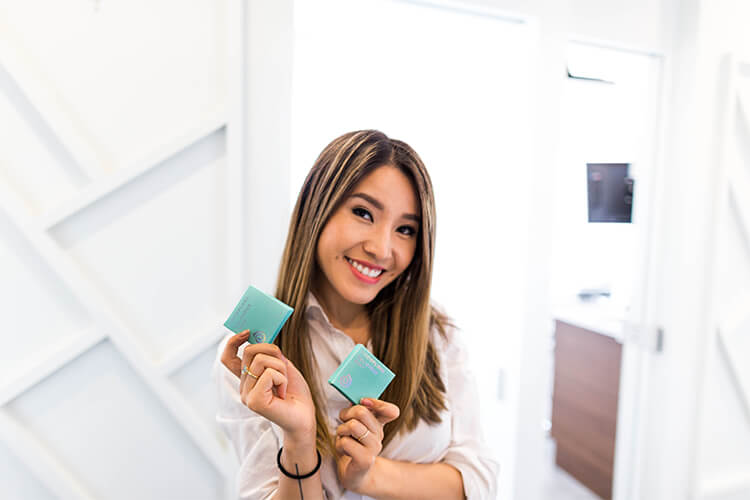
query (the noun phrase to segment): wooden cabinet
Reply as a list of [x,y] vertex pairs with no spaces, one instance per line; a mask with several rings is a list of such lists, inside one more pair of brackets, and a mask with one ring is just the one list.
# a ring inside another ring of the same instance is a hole
[[551,428],[552,437],[556,440],[556,464],[604,499],[611,500],[614,466],[616,429],[622,347],[615,339],[557,319],[555,328],[554,376]]

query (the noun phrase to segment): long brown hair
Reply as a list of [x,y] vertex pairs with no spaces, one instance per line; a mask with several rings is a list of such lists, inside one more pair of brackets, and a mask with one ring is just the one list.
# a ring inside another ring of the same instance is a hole
[[305,316],[306,298],[317,270],[316,249],[320,235],[329,218],[365,176],[378,167],[390,165],[401,169],[412,182],[420,205],[421,220],[414,257],[403,273],[381,291],[368,307],[374,354],[398,375],[380,398],[399,406],[401,416],[385,426],[384,447],[398,432],[414,430],[420,419],[432,424],[440,422],[440,411],[445,409],[445,386],[440,373],[440,362],[430,336],[430,331],[434,326],[444,337],[448,319],[429,304],[435,239],[435,208],[432,184],[426,169],[416,152],[404,142],[392,139],[377,130],[363,130],[344,134],[333,141],[323,150],[310,171],[299,194],[291,219],[279,274],[276,296],[295,310],[275,341],[308,381],[316,409],[318,449],[329,455],[335,455],[332,437],[327,424],[323,388],[318,385]]

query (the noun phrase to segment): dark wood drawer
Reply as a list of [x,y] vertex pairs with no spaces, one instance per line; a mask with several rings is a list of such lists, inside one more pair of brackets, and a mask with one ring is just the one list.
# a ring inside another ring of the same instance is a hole
[[556,463],[586,486],[604,499],[611,499],[614,467],[616,428],[622,346],[612,338],[557,320],[555,335],[555,359],[552,413],[552,435],[556,442]]

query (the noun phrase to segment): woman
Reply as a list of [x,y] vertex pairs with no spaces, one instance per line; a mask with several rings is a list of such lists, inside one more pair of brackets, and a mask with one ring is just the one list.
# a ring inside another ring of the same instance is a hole
[[[431,181],[419,156],[406,144],[371,129],[344,134],[324,149],[306,178],[293,212],[275,296],[295,309],[273,344],[245,344],[249,332],[229,337],[220,345],[214,371],[221,398],[217,419],[234,444],[240,463],[238,483],[241,498],[314,499],[489,499],[495,497],[497,468],[481,441],[477,389],[467,366],[465,352],[447,318],[429,303],[435,236],[435,210]],[[357,343],[363,344],[397,375],[379,400],[364,399],[354,407],[325,381]]]

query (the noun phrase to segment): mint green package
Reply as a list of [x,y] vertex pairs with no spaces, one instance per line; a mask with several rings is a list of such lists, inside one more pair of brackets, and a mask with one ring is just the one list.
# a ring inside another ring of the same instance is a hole
[[293,311],[291,307],[272,296],[250,285],[229,317],[223,325],[236,334],[247,330],[251,331],[248,342],[255,344],[260,343],[272,343]]
[[353,404],[360,404],[361,398],[369,398],[378,399],[383,392],[394,378],[394,373],[361,344],[357,344],[327,381]]

